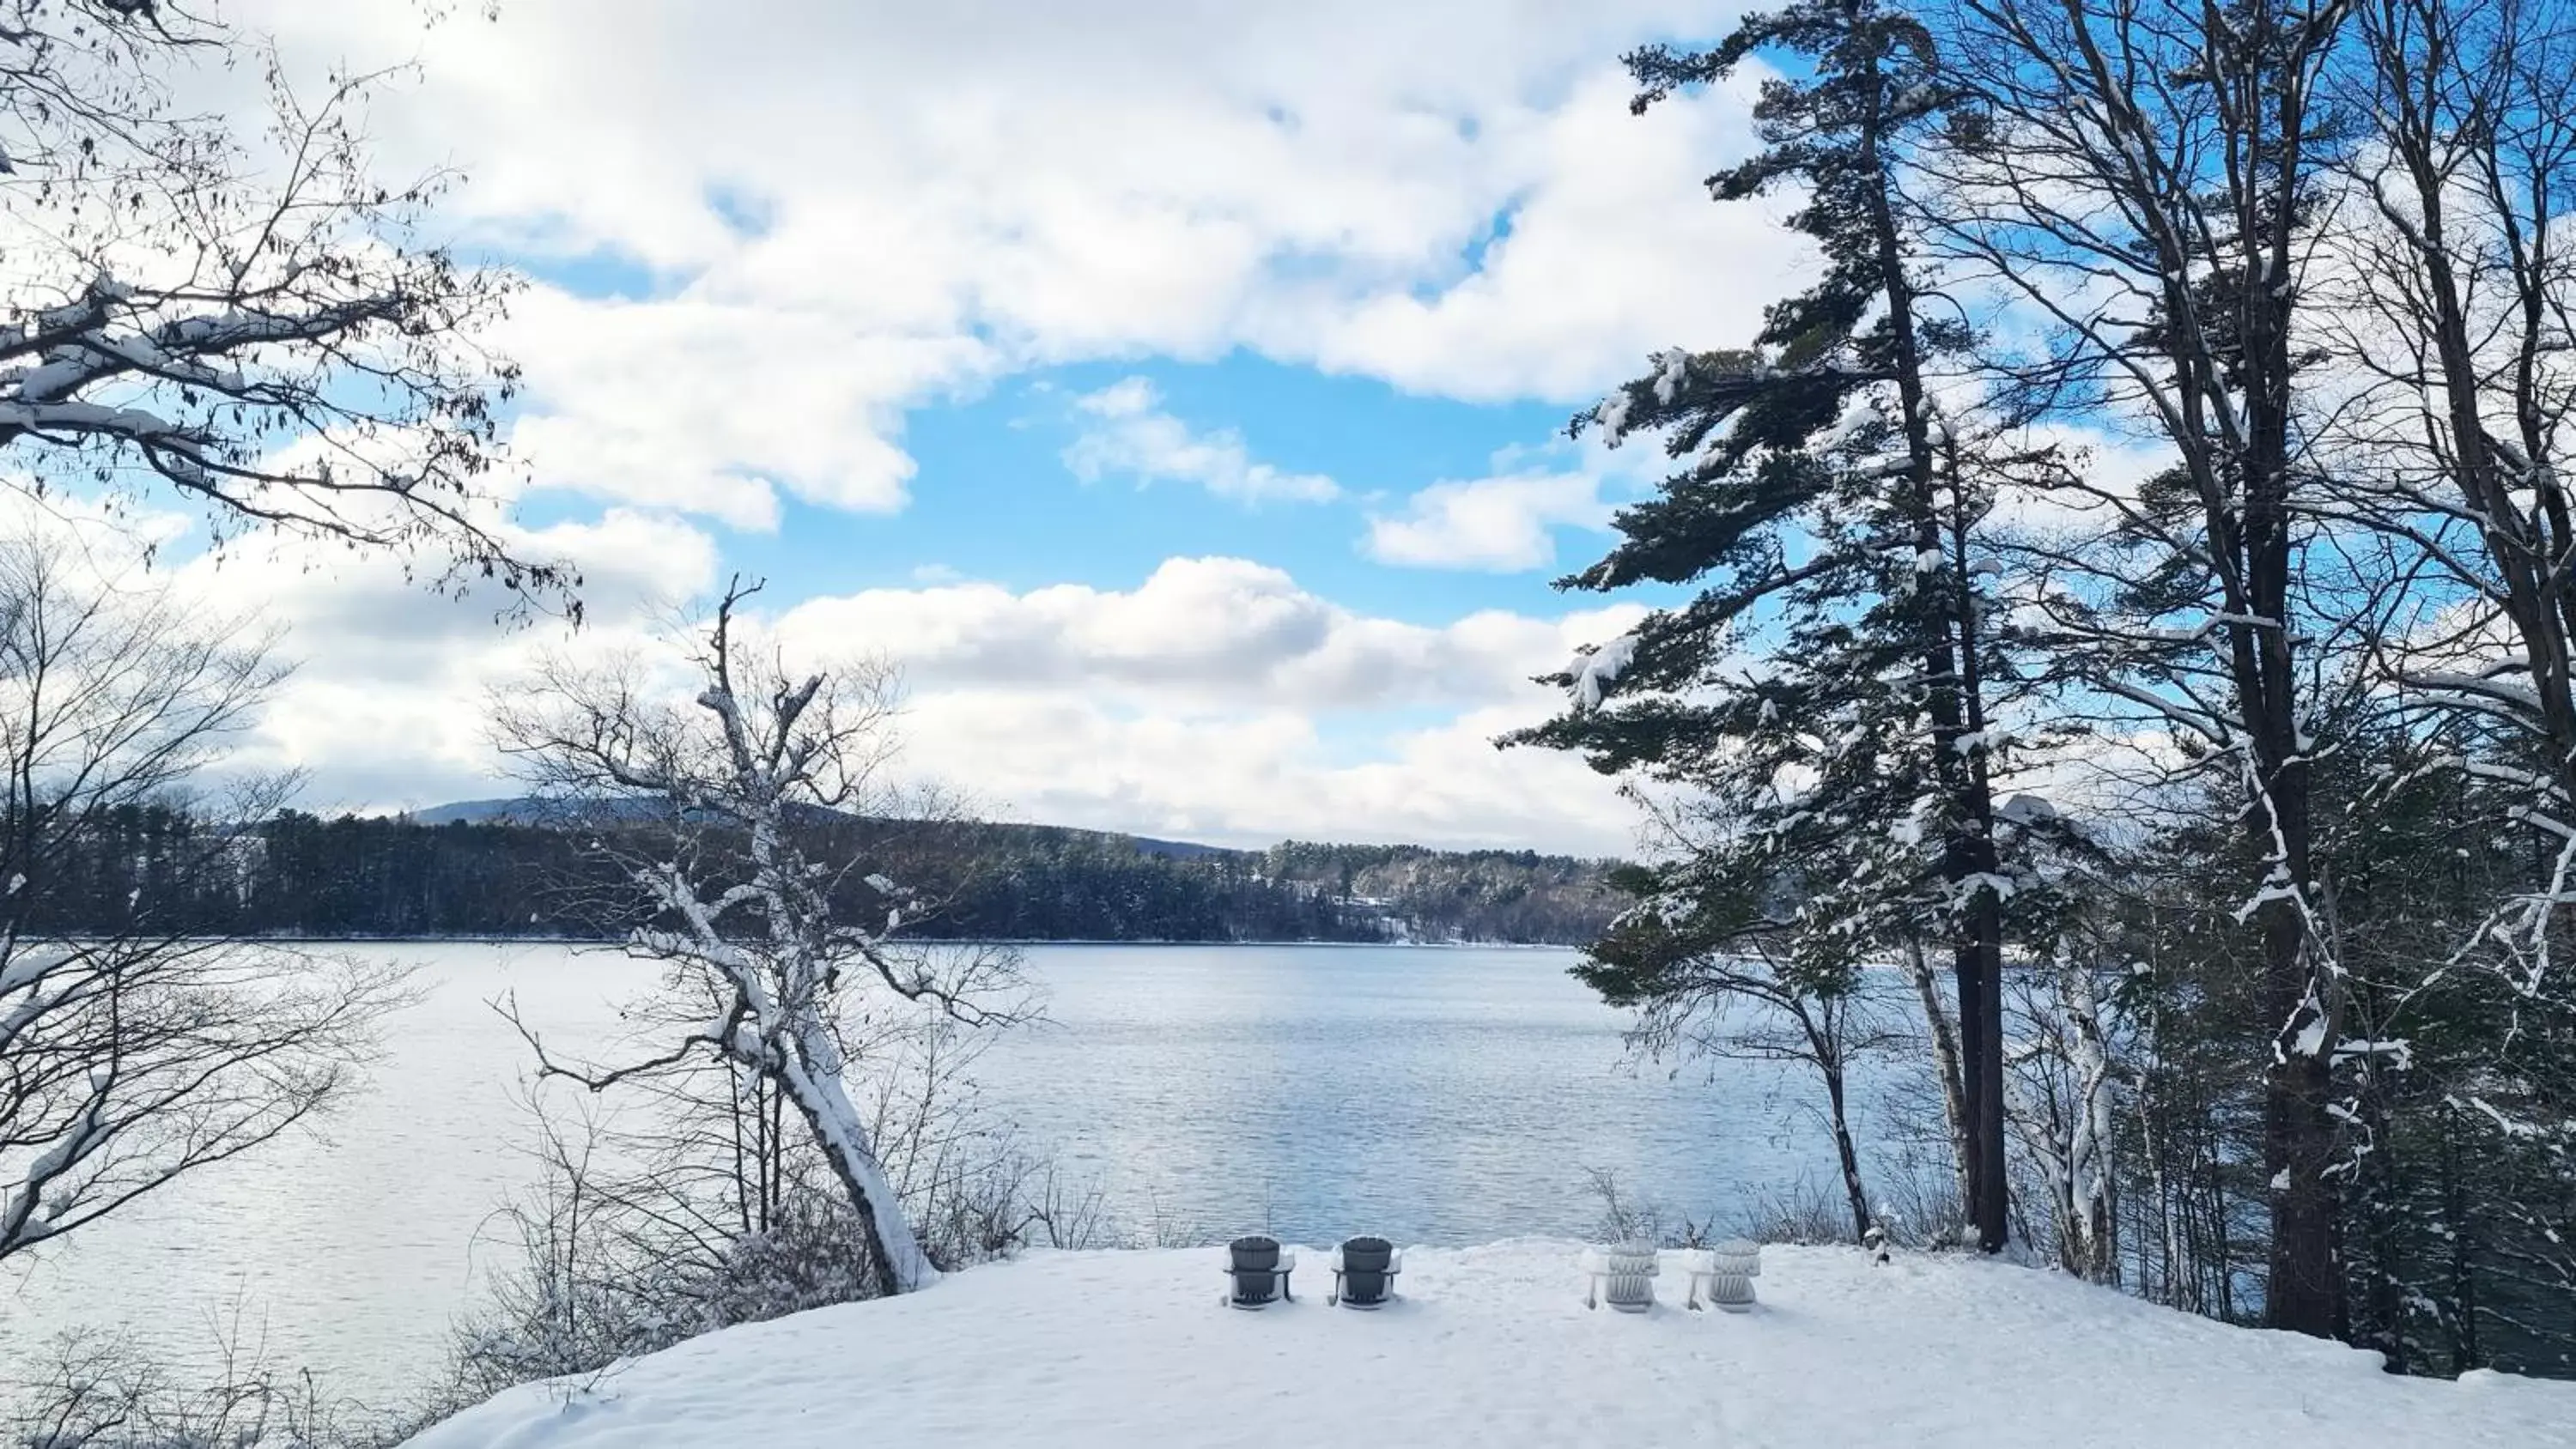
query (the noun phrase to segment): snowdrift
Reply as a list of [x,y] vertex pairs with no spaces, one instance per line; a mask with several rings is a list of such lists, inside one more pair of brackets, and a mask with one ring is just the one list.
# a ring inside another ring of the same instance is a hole
[[1302,1250],[1295,1302],[1252,1313],[1221,1308],[1218,1250],[1039,1254],[954,1275],[916,1296],[818,1311],[705,1336],[592,1378],[520,1386],[423,1434],[411,1449],[696,1449],[700,1446],[1300,1446],[1355,1444],[1432,1449],[1589,1445],[1853,1446],[2245,1446],[2316,1443],[2528,1449],[2576,1445],[2576,1385],[2474,1373],[2457,1383],[2386,1376],[2370,1354],[2298,1337],[2226,1327],[2038,1271],[1985,1262],[1913,1257],[1876,1267],[1855,1250],[1768,1248],[1754,1313],[1687,1312],[1670,1254],[1654,1312],[1639,1317],[1583,1308],[1575,1244],[1524,1240],[1460,1250],[1409,1249],[1396,1303],[1374,1314],[1326,1307],[1323,1250]]

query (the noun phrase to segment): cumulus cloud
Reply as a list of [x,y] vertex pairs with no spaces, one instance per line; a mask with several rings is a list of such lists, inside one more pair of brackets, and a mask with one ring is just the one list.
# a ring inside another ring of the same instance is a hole
[[1469,847],[1515,845],[1590,855],[1623,855],[1636,849],[1635,812],[1605,781],[1574,758],[1543,751],[1498,751],[1492,737],[1535,718],[1530,710],[1496,706],[1390,736],[1380,758],[1340,760],[1310,719],[1290,711],[1266,711],[1218,718],[1126,713],[1084,697],[1005,691],[963,691],[921,697],[912,706],[910,760],[964,768],[998,813],[1014,818],[1245,846],[1302,838]]
[[897,444],[904,407],[936,393],[978,385],[997,365],[988,346],[970,337],[909,337],[869,332],[862,321],[828,311],[693,299],[649,303],[581,298],[543,287],[523,298],[499,339],[528,370],[530,403],[513,428],[512,443],[542,484],[635,504],[704,513],[740,528],[774,527],[779,489],[812,503],[863,513],[901,509],[915,464]]
[[1438,285],[1279,290],[1253,302],[1258,346],[1333,370],[1379,377],[1409,389],[1467,399],[1589,401],[1635,373],[1674,335],[1739,343],[1759,329],[1762,300],[1788,291],[1812,262],[1807,245],[1782,228],[1778,207],[1760,202],[1715,205],[1697,186],[1681,184],[1750,149],[1750,73],[1728,89],[1666,103],[1637,118],[1626,109],[1632,86],[1617,67],[1593,67],[1554,105],[1503,115],[1488,140],[1495,170],[1516,183],[1501,201],[1505,228],[1482,249],[1477,265]]
[[1632,849],[1633,813],[1608,782],[1573,759],[1537,751],[1497,752],[1493,736],[1546,716],[1560,701],[1528,677],[1558,667],[1576,648],[1632,626],[1640,610],[1624,605],[1548,618],[1482,610],[1437,627],[1354,613],[1301,588],[1285,572],[1238,558],[1171,558],[1131,590],[1062,585],[1015,592],[989,583],[870,591],[801,603],[775,621],[775,636],[800,658],[840,651],[880,655],[899,665],[910,694],[907,760],[978,795],[1006,817],[1257,845],[1291,835],[1470,845],[1514,844],[1602,854]]
[[814,653],[854,649],[896,661],[917,690],[1043,688],[1185,712],[1258,708],[1319,712],[1430,707],[1473,708],[1545,698],[1526,677],[1560,666],[1577,645],[1612,636],[1635,621],[1636,606],[1616,606],[1545,619],[1498,610],[1475,612],[1438,627],[1354,613],[1305,590],[1280,569],[1234,558],[1175,558],[1129,591],[1068,584],[1015,592],[993,584],[969,583],[922,589],[881,589],[799,603],[779,620],[779,635],[791,648]]
[[935,5],[782,0],[744,9],[679,0],[558,0],[422,30],[410,0],[242,0],[243,18],[274,29],[293,66],[421,59],[424,80],[381,101],[372,123],[394,166],[463,164],[472,176],[450,213],[482,245],[548,260],[558,277],[604,263],[614,279],[533,296],[508,334],[533,383],[520,435],[545,483],[757,527],[775,519],[778,492],[863,512],[901,506],[911,468],[900,439],[906,411],[1018,370],[1102,356],[1212,358],[1238,347],[1450,397],[1585,400],[1677,333],[1723,343],[1758,324],[1757,304],[1805,255],[1757,206],[1713,207],[1692,182],[1751,144],[1742,88],[1683,98],[1632,119],[1615,54],[1638,41],[1724,22],[1685,0],[1602,0],[1595,4],[1246,0],[1216,21],[1194,0],[1141,0],[1106,11],[1024,0]]
[[[1541,617],[1485,610],[1432,626],[1356,613],[1305,590],[1283,571],[1231,558],[1180,558],[1126,590],[1065,585],[1014,591],[985,583],[947,582],[808,600],[745,621],[801,667],[828,667],[871,655],[899,665],[907,689],[904,765],[1008,818],[1261,845],[1289,835],[1612,853],[1630,847],[1631,812],[1606,781],[1565,756],[1493,750],[1493,735],[1546,716],[1560,701],[1527,678],[1635,622],[1632,606]],[[191,526],[175,514],[120,517],[110,542],[148,530],[179,557],[165,576],[211,615],[284,625],[282,654],[298,667],[235,753],[230,769],[304,771],[306,809],[407,809],[511,788],[484,728],[490,693],[561,661],[664,655],[683,604],[705,598],[720,573],[713,540],[679,519],[622,510],[520,537],[585,571],[588,620],[578,632],[545,617],[512,629],[494,623],[508,599],[495,588],[451,598],[424,591],[393,559],[279,538],[190,554]]]
[[1554,529],[1559,526],[1602,527],[1612,511],[1600,497],[1601,479],[1586,473],[1533,472],[1434,484],[1412,495],[1401,514],[1372,516],[1364,549],[1380,562],[1429,568],[1515,571],[1545,567],[1555,560]]
[[430,591],[394,558],[293,539],[252,540],[186,557],[169,569],[171,581],[212,611],[284,626],[280,653],[296,667],[235,755],[237,768],[304,771],[309,809],[400,808],[493,793],[504,772],[484,733],[487,693],[533,672],[558,651],[588,657],[649,647],[666,619],[714,584],[718,564],[712,539],[669,516],[612,510],[597,520],[513,532],[510,542],[532,554],[564,559],[582,574],[585,621],[579,631],[549,615],[503,621],[514,600],[496,585],[479,583],[456,595]]
[[[915,486],[906,417],[1023,371],[1084,360],[1217,359],[1238,349],[1456,399],[1588,401],[1674,337],[1737,340],[1806,253],[1756,207],[1712,207],[1692,182],[1750,146],[1743,90],[1688,97],[1632,119],[1615,55],[1636,42],[1724,25],[1698,1],[1246,0],[1216,16],[1196,0],[1076,8],[1041,0],[785,0],[723,8],[688,0],[550,0],[422,29],[413,0],[237,0],[228,13],[274,31],[291,69],[421,60],[421,80],[384,97],[369,118],[392,172],[460,165],[472,175],[443,216],[477,251],[528,261],[542,274],[497,340],[528,369],[512,432],[538,486],[597,499],[605,516],[540,535],[589,573],[590,628],[492,630],[493,600],[443,601],[410,588],[392,564],[291,549],[274,568],[208,561],[205,586],[276,610],[306,663],[259,743],[270,759],[310,766],[323,804],[412,805],[493,788],[480,696],[550,647],[623,648],[720,572],[703,522],[774,528],[788,500],[867,514],[901,510]],[[915,585],[781,606],[776,628],[801,647],[880,649],[913,680],[915,759],[1021,817],[1257,840],[1288,833],[1620,849],[1628,815],[1603,780],[1560,756],[1500,756],[1486,738],[1554,707],[1526,678],[1623,626],[1621,610],[1548,617],[1494,610],[1427,624],[1354,612],[1241,558],[1180,558],[1125,586],[1004,588],[930,572]],[[1497,467],[1493,478],[1436,484],[1370,523],[1370,551],[1406,563],[1497,569],[1545,564],[1550,529],[1598,521],[1597,469]],[[1091,398],[1068,466],[1250,498],[1329,498],[1338,484],[1264,463],[1214,420],[1177,418],[1140,382]]]
[[1147,378],[1131,377],[1077,400],[1075,407],[1083,422],[1081,434],[1062,454],[1065,464],[1086,483],[1115,475],[1132,476],[1144,482],[1167,480],[1197,484],[1216,496],[1247,502],[1332,500],[1341,491],[1329,476],[1286,472],[1252,459],[1242,438],[1230,429],[1200,434],[1162,408],[1159,395]]

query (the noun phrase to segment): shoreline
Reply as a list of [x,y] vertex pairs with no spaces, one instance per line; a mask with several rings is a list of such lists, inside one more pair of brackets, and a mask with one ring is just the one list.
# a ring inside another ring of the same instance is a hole
[[[1355,941],[1287,938],[1239,940],[1140,938],[911,938],[898,944],[920,946],[1037,946],[1190,948],[1205,947],[1387,949],[1466,949],[1548,951],[1578,951],[1584,948],[1574,944],[1473,940],[1417,941]],[[466,944],[540,946],[618,950],[622,943],[608,938],[563,936],[454,934],[436,935],[262,935],[239,938],[245,943],[288,945],[363,945]]]

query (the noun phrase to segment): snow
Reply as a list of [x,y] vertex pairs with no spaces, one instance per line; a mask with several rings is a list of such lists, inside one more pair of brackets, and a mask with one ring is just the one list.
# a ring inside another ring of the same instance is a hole
[[2311,1017],[2297,1032],[2291,1051],[2293,1056],[2299,1058],[2311,1058],[2317,1056],[2324,1047],[2327,1029],[2324,1017],[2320,1014]]
[[1746,1315],[1682,1311],[1679,1255],[1666,1255],[1655,1310],[1640,1317],[1584,1308],[1578,1244],[1521,1239],[1472,1249],[1406,1249],[1398,1302],[1372,1314],[1327,1307],[1324,1250],[1307,1248],[1294,1302],[1251,1313],[1220,1307],[1219,1249],[1042,1254],[956,1273],[920,1294],[811,1312],[703,1337],[591,1377],[518,1387],[417,1437],[411,1449],[675,1449],[705,1445],[1065,1446],[1362,1444],[1457,1449],[1536,1445],[1718,1444],[1740,1449],[1867,1444],[1994,1449],[2187,1445],[2200,1449],[2292,1443],[2437,1444],[2463,1449],[2564,1444],[2576,1419],[2576,1385],[2479,1374],[2455,1383],[2382,1374],[2375,1355],[2298,1336],[2241,1329],[2160,1308],[2052,1273],[1959,1255],[1904,1255],[1881,1267],[1857,1249],[1766,1248],[1757,1309]]
[[1677,347],[1654,354],[1650,360],[1660,368],[1654,383],[1654,391],[1659,402],[1666,405],[1673,403],[1681,386],[1687,381],[1690,356],[1686,348]]
[[2052,804],[2044,798],[2026,793],[2017,793],[2004,800],[1995,812],[1998,819],[2011,823],[2026,824],[2060,819],[2060,814]]
[[1630,399],[1625,390],[1614,394],[1602,403],[1596,414],[1604,446],[1616,447],[1626,436],[1629,426]]
[[1585,710],[1597,708],[1608,689],[1631,665],[1639,641],[1633,633],[1620,635],[1577,657],[1569,666],[1571,696]]

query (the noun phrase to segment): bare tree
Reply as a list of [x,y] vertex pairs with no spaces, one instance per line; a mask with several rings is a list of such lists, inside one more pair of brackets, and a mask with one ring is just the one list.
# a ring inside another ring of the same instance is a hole
[[[0,278],[0,457],[39,481],[91,488],[167,487],[207,507],[218,532],[258,525],[443,559],[443,577],[492,576],[541,596],[564,596],[577,581],[558,565],[525,562],[509,549],[487,476],[500,460],[495,410],[516,392],[518,371],[478,341],[516,283],[504,273],[464,265],[420,237],[420,221],[451,178],[439,173],[393,187],[377,179],[362,128],[364,105],[382,77],[336,74],[311,101],[299,99],[264,44],[174,0],[0,0],[0,228],[10,263]],[[243,61],[265,78],[271,113],[264,132],[180,109],[171,79],[202,63],[211,73]]]
[[2139,712],[2130,727],[2174,732],[2238,775],[2262,872],[2246,891],[2245,916],[2261,940],[2262,1004],[2272,1036],[2265,1149],[2275,1227],[2267,1312],[2272,1325],[2328,1336],[2339,1319],[2331,1169],[2338,1140],[2329,1083],[2341,1002],[2341,971],[2322,932],[2311,867],[2310,770],[2316,724],[2310,623],[2301,606],[2304,498],[2316,419],[2301,383],[2301,328],[2324,187],[2340,144],[2323,94],[2350,7],[2251,0],[2221,6],[2184,0],[1953,0],[1964,84],[1978,100],[1942,157],[1925,224],[1954,265],[1975,270],[2054,327],[2052,344],[2000,373],[2036,405],[2140,421],[2173,449],[2177,465],[2145,491],[2079,478],[2091,504],[2118,520],[2115,539],[2061,561],[2069,576],[2091,571],[2090,607],[2065,613],[2070,657],[2086,660],[2089,681]]
[[2536,993],[2549,970],[2562,911],[2576,896],[2576,503],[2568,490],[2565,424],[2576,407],[2576,264],[2565,215],[2576,190],[2576,29],[2561,7],[2508,0],[2472,7],[2439,0],[2360,0],[2352,24],[2361,59],[2346,78],[2346,106],[2372,117],[2381,144],[2347,162],[2353,189],[2370,201],[2336,236],[2342,278],[2331,335],[2356,395],[2335,435],[2333,515],[2388,539],[2420,574],[2413,626],[2379,643],[2385,670],[2422,707],[2507,734],[2515,751],[2470,765],[2519,795],[2516,822],[2546,842],[2546,860],[2528,889],[2499,904],[2500,935],[2480,925],[2462,959],[2483,958],[2502,945],[2517,990]]
[[[221,756],[281,676],[265,641],[233,620],[207,617],[138,575],[101,577],[69,535],[47,531],[0,543],[0,849],[0,1260],[36,1248],[201,1168],[262,1144],[329,1105],[353,1084],[379,1018],[402,998],[399,970],[188,931],[204,893],[234,890],[248,839],[226,827],[273,807],[285,782],[253,782],[206,809],[192,809],[187,786]],[[138,845],[137,823],[163,824]],[[122,899],[95,899],[109,880]]]
[[[595,822],[593,837],[634,889],[639,920],[627,941],[630,953],[668,965],[671,992],[708,1012],[645,1059],[606,1069],[556,1062],[522,1023],[546,1074],[571,1078],[597,1092],[709,1056],[756,1079],[801,1120],[857,1213],[878,1280],[896,1292],[924,1287],[938,1277],[883,1166],[875,1134],[845,1085],[850,1046],[842,1025],[866,998],[912,1004],[971,1025],[1005,1024],[1024,1013],[1015,953],[994,948],[912,949],[895,940],[914,895],[856,859],[818,860],[805,845],[812,827],[837,816],[879,814],[897,807],[885,770],[895,744],[893,679],[879,667],[798,676],[743,642],[739,606],[758,586],[729,587],[695,660],[701,686],[685,707],[657,697],[635,665],[596,673],[563,669],[528,690],[495,701],[496,737],[542,791]],[[864,923],[837,917],[833,897],[851,882],[875,902]]]

